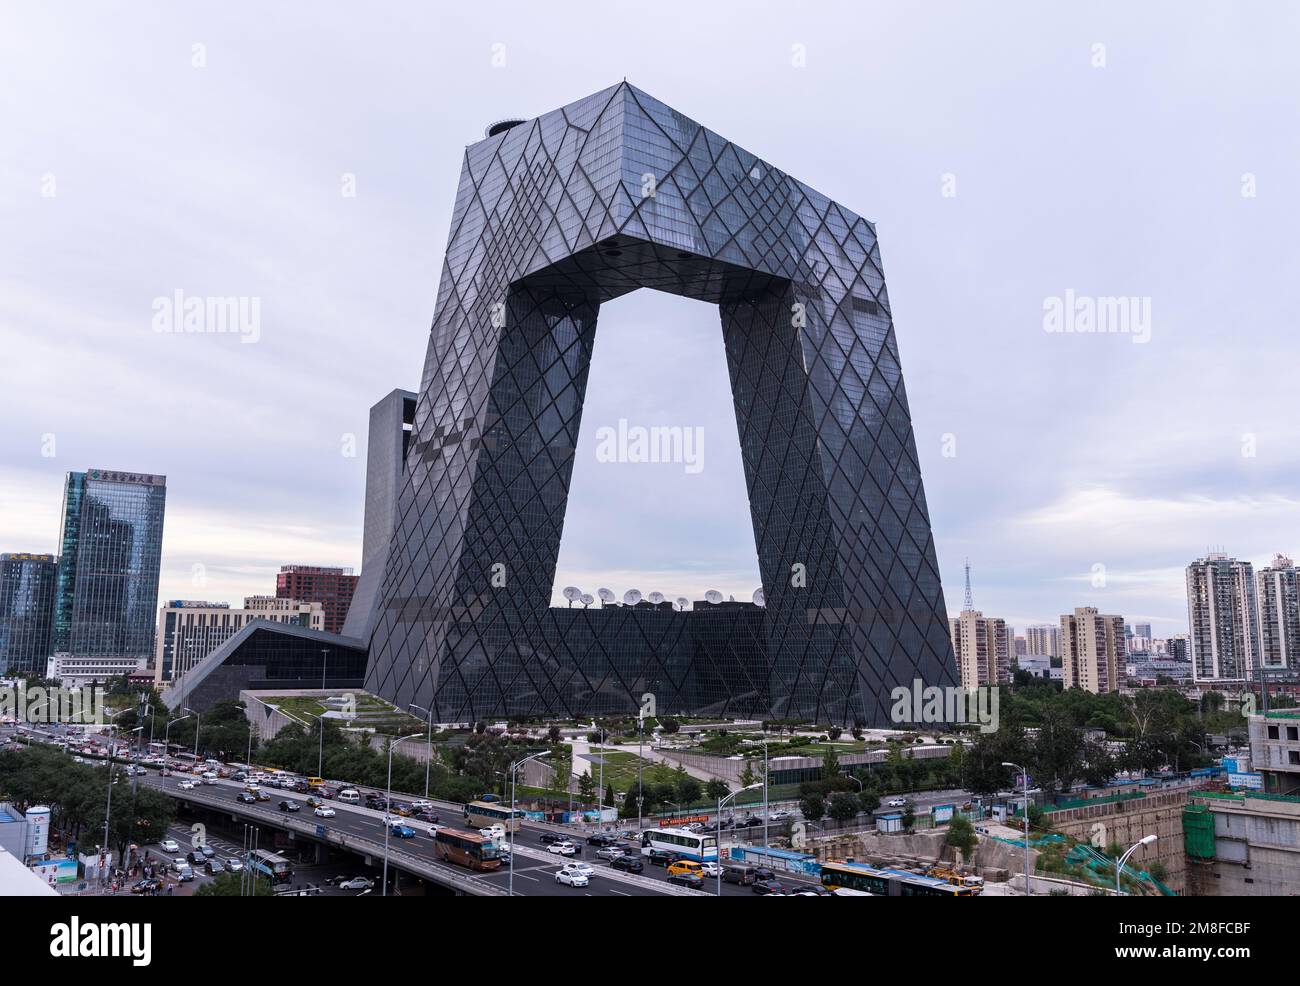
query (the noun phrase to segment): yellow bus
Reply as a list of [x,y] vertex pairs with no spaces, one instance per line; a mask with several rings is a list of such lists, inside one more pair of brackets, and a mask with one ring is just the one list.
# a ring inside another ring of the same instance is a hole
[[438,828],[434,834],[434,853],[435,859],[476,870],[485,871],[498,869],[502,864],[495,845],[491,840],[478,834],[449,828]]
[[518,831],[521,821],[525,816],[523,809],[511,809],[508,805],[479,801],[466,804],[464,815],[466,822],[475,828],[489,828],[499,825],[505,830],[512,834]]
[[882,869],[858,863],[824,863],[821,867],[821,881],[824,886],[833,890],[845,889],[863,892],[878,896],[975,896],[976,892],[972,887],[956,885],[936,878],[896,870]]

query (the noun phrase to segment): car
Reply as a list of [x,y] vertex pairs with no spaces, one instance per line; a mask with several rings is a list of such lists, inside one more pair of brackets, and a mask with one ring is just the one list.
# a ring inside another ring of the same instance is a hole
[[539,842],[544,845],[548,845],[568,840],[561,834],[549,831],[544,831],[539,838]]
[[707,878],[716,878],[720,876],[722,871],[720,865],[715,861],[706,861],[701,864],[702,875]]
[[170,853],[175,853],[179,852],[179,844],[173,839],[168,838],[163,840],[159,844],[160,848],[165,852]]
[[368,890],[373,888],[374,882],[368,878],[362,877],[353,877],[337,883],[337,885],[340,889],[351,890]]
[[902,798],[895,798],[887,801],[887,806],[891,808],[902,808],[906,807],[906,800]]
[[391,835],[398,838],[405,839],[414,838],[416,833],[414,829],[404,824],[394,822],[390,825],[389,830]]
[[667,882],[699,890],[703,888],[703,880],[698,874],[687,871],[683,871],[668,875]]
[[215,858],[216,855],[214,850],[208,845],[206,843],[199,845],[199,850],[204,858],[208,860]]
[[671,876],[685,872],[693,873],[699,876],[704,876],[702,864],[696,861],[683,859],[674,861],[668,866],[667,871],[668,875]]
[[335,809],[322,805],[317,805],[314,809],[314,815],[323,818],[330,818],[335,817],[336,813]]
[[581,862],[568,862],[561,869],[567,872],[576,872],[589,877],[593,876],[595,872],[593,868],[588,864]]
[[150,878],[141,880],[132,886],[132,894],[148,894],[156,892],[162,888],[162,884],[160,880]]
[[224,862],[227,872],[236,873],[243,871],[244,865],[242,861],[238,859],[231,859]]
[[287,812],[291,813],[300,811],[301,806],[297,801],[287,800],[283,800],[279,802],[278,808],[282,812]]
[[755,816],[750,816],[743,821],[738,823],[738,827],[752,827],[761,826],[763,823],[762,819]]
[[423,800],[416,800],[410,803],[411,812],[432,812],[436,809],[433,801]]
[[436,823],[440,821],[440,817],[438,813],[430,810],[418,809],[411,814],[413,818],[426,822]]
[[751,888],[753,893],[761,895],[784,894],[786,889],[783,884],[774,879],[765,879],[756,881]]
[[237,799],[240,803],[249,804],[255,804],[257,800],[254,795],[246,791],[242,791],[237,795]]
[[652,866],[658,866],[667,867],[678,858],[676,853],[667,850],[651,849],[646,855],[649,861]]
[[566,841],[558,841],[548,846],[548,853],[559,855],[571,856],[576,854],[576,847],[573,843]]
[[443,826],[436,824],[432,824],[427,827],[426,831],[431,838],[436,838],[436,834]]
[[617,841],[614,837],[600,833],[594,833],[586,839],[588,845],[606,847],[615,845]]
[[[178,786],[180,790],[194,790],[196,784],[191,780],[182,780]],[[253,800],[250,796],[250,800]]]
[[786,809],[780,809],[771,812],[769,818],[773,821],[780,821],[790,819],[794,817],[794,812]]
[[259,802],[264,801],[270,801],[270,795],[263,790],[259,789],[253,793],[254,800]]
[[589,885],[589,877],[581,873],[562,869],[556,873],[555,878],[556,882],[574,887],[585,887]]
[[225,867],[222,861],[216,858],[212,858],[206,861],[205,868],[207,873],[211,875],[217,875],[225,872]]
[[599,858],[611,861],[625,855],[624,849],[617,847],[605,847],[598,850],[596,853],[597,858]]
[[406,817],[410,815],[413,810],[409,804],[402,802],[394,802],[392,805],[390,810],[394,813],[400,816]]
[[305,799],[305,803],[310,807],[319,807],[323,805],[323,801],[319,798],[313,795]]
[[498,801],[501,799],[496,794],[486,793],[480,796],[479,801],[489,803]]
[[609,864],[611,868],[625,871],[634,874],[643,872],[644,868],[644,864],[639,856],[625,854],[611,860]]
[[193,865],[200,865],[205,862],[205,858],[202,852],[197,848],[186,853],[186,860]]

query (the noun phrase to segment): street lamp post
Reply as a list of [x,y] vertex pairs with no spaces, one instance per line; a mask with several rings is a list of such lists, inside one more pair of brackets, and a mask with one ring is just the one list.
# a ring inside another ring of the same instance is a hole
[[511,764],[510,768],[511,780],[511,808],[510,815],[507,821],[507,826],[510,836],[508,894],[513,897],[513,862],[515,830],[514,831],[516,796],[517,771],[526,763],[540,759],[548,755],[550,751],[543,751],[529,756]]
[[[428,731],[428,743],[426,751],[426,771],[424,797],[426,801],[429,799],[430,783],[430,773],[432,757],[431,745],[433,729],[432,728],[432,709],[424,709],[426,713],[426,723]],[[423,707],[415,704],[410,704],[407,709],[423,709]]]
[[[110,740],[108,751],[108,782],[106,802],[106,813],[104,827],[104,837],[103,844],[105,864],[101,871],[101,885],[105,880],[105,875],[110,857],[111,849],[109,843],[109,835],[114,768],[114,758],[116,742],[115,737]],[[112,728],[112,720],[130,710],[124,709],[108,717],[110,728]]]
[[1121,876],[1122,870],[1128,858],[1138,849],[1142,846],[1153,843],[1157,840],[1157,835],[1150,834],[1145,836],[1126,851],[1122,855],[1116,862],[1116,896],[1122,895],[1121,880]]
[[393,751],[400,743],[410,739],[424,737],[408,736],[402,736],[389,743],[387,781],[384,818],[385,832],[383,874],[383,887],[381,896],[387,896],[387,881],[389,850],[392,823],[391,808],[391,779]]
[[740,789],[724,797],[718,799],[715,821],[716,863],[718,868],[716,878],[716,895],[721,897],[722,869],[721,842],[721,814],[724,805],[733,800],[743,792],[755,789],[760,785],[756,783]]
[[638,714],[638,796],[637,800],[638,810],[638,825],[637,830],[639,838],[643,825],[642,809],[643,799],[643,766],[644,762],[643,741],[644,714]]
[[327,660],[329,649],[327,648],[321,648],[322,658],[322,671],[321,688],[323,692],[326,688],[326,676]]
[[1016,764],[1008,762],[1002,762],[1002,767],[1010,767],[1021,772],[1024,795],[1023,807],[1024,823],[1024,857],[1026,886],[1025,890],[1027,897],[1032,895],[1029,857],[1030,847],[1028,804],[1028,782],[1027,769]]
[[766,850],[769,845],[769,818],[770,812],[768,778],[769,773],[768,742],[766,732],[764,732],[763,742],[764,750],[764,763],[763,780],[764,802],[764,838],[763,845]]
[[196,719],[196,731],[194,751],[195,760],[197,762],[199,750],[199,744],[201,725],[201,713],[194,712],[193,710],[186,708],[185,711],[194,715]]
[[187,714],[168,721],[165,728],[164,737],[164,756],[169,755],[169,742],[168,740],[170,728],[175,723],[191,717],[191,715]]

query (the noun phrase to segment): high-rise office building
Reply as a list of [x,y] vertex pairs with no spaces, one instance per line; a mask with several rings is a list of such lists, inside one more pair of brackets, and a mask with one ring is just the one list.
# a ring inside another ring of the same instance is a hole
[[1186,569],[1186,581],[1193,674],[1196,681],[1243,681],[1251,676],[1259,661],[1259,637],[1255,579],[1251,563],[1237,560],[1215,551],[1191,564]]
[[1187,634],[1176,634],[1165,639],[1165,653],[1168,658],[1177,661],[1190,661],[1189,639]]
[[1260,654],[1263,666],[1273,668],[1289,668],[1300,667],[1300,572],[1289,557],[1277,553],[1270,564],[1258,573],[1257,597],[1261,643]]
[[165,476],[110,470],[89,470],[67,473],[59,549],[54,627],[54,652],[77,658],[111,658],[120,663],[135,659],[139,668],[147,665],[153,650],[166,492]]
[[324,631],[331,633],[341,633],[359,579],[350,568],[300,565],[284,565],[277,575],[275,597],[303,602],[320,602],[324,609]]
[[342,631],[344,635],[367,639],[377,620],[377,610],[396,518],[398,493],[404,477],[415,414],[417,395],[397,388],[370,408],[367,446],[362,568]]
[[271,596],[246,596],[243,609],[231,608],[229,604],[189,600],[171,600],[160,611],[154,669],[155,682],[160,686],[176,679],[254,620],[265,620],[321,631],[324,625],[324,606],[318,602],[303,602]]
[[1093,693],[1105,693],[1115,691],[1120,687],[1125,666],[1125,625],[1122,616],[1100,614],[1095,607],[1077,607],[1072,614],[1062,615],[1060,631],[1064,688],[1077,687]]
[[1028,654],[1055,657],[1061,657],[1060,632],[1060,626],[1039,625],[1026,628],[1026,639]]
[[25,674],[44,674],[53,649],[53,621],[56,590],[56,562],[53,554],[5,553],[0,555],[0,673]]
[[1148,641],[1152,640],[1152,630],[1150,622],[1146,623],[1135,623],[1133,627],[1133,637],[1142,638]]
[[[893,688],[956,683],[939,572],[876,233],[872,223],[625,81],[535,119],[500,121],[465,153],[378,613],[370,640],[369,688],[401,707],[417,702],[443,721],[491,716],[633,713],[646,689],[654,691],[660,712],[812,717],[842,723],[891,724]],[[597,320],[602,305],[644,286],[718,305],[763,590],[759,649],[744,648],[747,666],[676,665],[676,653],[657,645],[659,611],[607,607],[552,613],[550,604]]]
[[1003,619],[986,617],[978,610],[965,610],[958,616],[949,620],[950,632],[959,673],[961,685],[966,688],[1009,683],[1011,679],[1011,648],[1008,627]]

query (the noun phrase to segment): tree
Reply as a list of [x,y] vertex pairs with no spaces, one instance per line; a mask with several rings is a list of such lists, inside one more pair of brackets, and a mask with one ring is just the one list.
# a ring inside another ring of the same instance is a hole
[[857,796],[844,792],[837,792],[831,796],[829,813],[832,818],[838,821],[844,822],[856,817],[861,806]]
[[843,735],[843,730],[837,726],[831,726],[827,731],[828,738],[832,741],[836,741]]
[[594,800],[595,796],[595,783],[588,768],[579,778],[579,794],[581,799],[585,802],[590,802]]
[[858,800],[861,811],[868,814],[874,813],[878,809],[880,802],[880,795],[874,788],[865,786],[858,796]]
[[710,780],[705,784],[704,791],[705,795],[712,801],[717,802],[728,795],[730,792],[729,786],[722,780],[715,778]]
[[826,813],[826,803],[820,794],[811,793],[801,797],[799,803],[801,812],[806,820],[816,822],[822,819]]
[[678,800],[684,808],[701,800],[703,793],[703,786],[699,780],[686,774],[677,779],[675,786]]
[[955,813],[949,821],[946,839],[946,844],[961,852],[963,861],[969,860],[978,844],[978,838],[969,819],[963,814]]
[[548,738],[551,744],[558,744],[562,736],[561,728],[557,725],[552,725],[548,730]]
[[906,799],[901,820],[904,828],[910,830],[915,823],[916,817],[916,808],[915,803],[910,799]]
[[603,807],[613,807],[616,803],[616,795],[612,784],[607,784],[604,803]]
[[[235,897],[248,895],[249,883],[246,876],[227,872],[216,875],[213,880],[198,889],[193,896],[215,897]],[[252,885],[252,896],[274,896],[269,880],[260,875],[255,875]]]
[[757,776],[755,772],[751,761],[746,760],[740,776],[740,783],[742,787],[750,787],[757,783]]
[[837,752],[833,747],[827,747],[823,754],[822,775],[822,780],[830,780],[840,774],[840,764]]
[[620,814],[624,818],[634,818],[638,816],[638,809],[637,792],[634,787],[628,790],[625,796]]
[[669,718],[664,718],[660,720],[660,726],[664,734],[671,735],[676,733],[680,730],[680,725],[677,720]]

